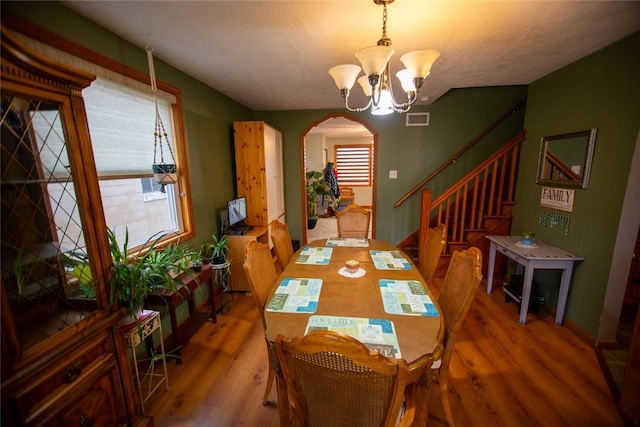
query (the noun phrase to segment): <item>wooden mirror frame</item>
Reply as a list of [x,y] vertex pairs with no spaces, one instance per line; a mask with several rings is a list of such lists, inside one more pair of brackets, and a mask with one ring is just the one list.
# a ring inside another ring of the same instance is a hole
[[550,136],[546,136],[541,139],[536,182],[538,184],[549,186],[587,189],[596,137],[596,127],[588,130]]

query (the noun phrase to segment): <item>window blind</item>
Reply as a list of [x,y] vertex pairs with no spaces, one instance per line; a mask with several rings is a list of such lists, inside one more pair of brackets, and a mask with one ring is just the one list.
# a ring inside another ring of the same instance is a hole
[[359,144],[355,145],[335,145],[335,163],[338,179],[340,185],[355,186],[367,186],[371,185],[371,180],[372,146],[368,144]]

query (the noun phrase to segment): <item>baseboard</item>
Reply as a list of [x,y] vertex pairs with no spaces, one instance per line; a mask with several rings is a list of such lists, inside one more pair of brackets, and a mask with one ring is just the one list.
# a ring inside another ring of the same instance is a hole
[[[574,333],[585,343],[595,348],[597,343],[596,338],[592,336],[581,327],[570,319],[565,316],[563,319],[562,326],[568,328]],[[540,311],[551,316],[555,319],[556,314],[556,310],[551,307],[547,303],[541,304]]]
[[596,349],[595,353],[602,372],[608,387],[611,395],[614,402],[619,402],[620,394],[618,390],[614,380],[610,369],[600,349]]

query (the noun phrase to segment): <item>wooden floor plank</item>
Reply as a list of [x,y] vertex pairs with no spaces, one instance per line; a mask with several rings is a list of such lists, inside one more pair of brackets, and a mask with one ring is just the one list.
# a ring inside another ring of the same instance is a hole
[[[451,365],[449,386],[451,406],[458,426],[498,427],[557,426],[623,426],[593,349],[581,341],[569,328],[556,326],[550,313],[529,314],[527,325],[519,325],[516,304],[506,304],[501,288],[488,297],[484,281],[480,287],[458,337]],[[183,348],[184,364],[169,363],[170,391],[157,391],[148,405],[147,414],[153,415],[156,426],[279,426],[276,389],[274,384],[268,405],[261,405],[268,372],[268,362],[263,330],[252,297],[237,295],[218,317],[218,324],[205,323]],[[431,386],[429,426],[447,426],[436,383]],[[436,279],[433,284],[435,294],[439,291],[442,279]]]

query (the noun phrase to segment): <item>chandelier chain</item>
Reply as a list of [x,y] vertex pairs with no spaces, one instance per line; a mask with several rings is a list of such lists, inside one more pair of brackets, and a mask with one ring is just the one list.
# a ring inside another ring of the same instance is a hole
[[382,34],[384,40],[385,39],[387,38],[386,30],[387,22],[388,15],[387,14],[386,2],[383,6],[383,29],[382,27],[383,35]]
[[383,7],[382,30],[382,35],[380,40],[378,40],[377,45],[382,46],[391,46],[392,42],[390,38],[387,35],[386,29],[387,27],[387,22],[388,18],[386,2],[382,3]]

